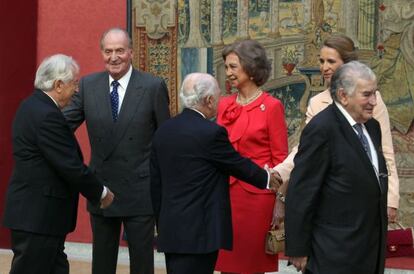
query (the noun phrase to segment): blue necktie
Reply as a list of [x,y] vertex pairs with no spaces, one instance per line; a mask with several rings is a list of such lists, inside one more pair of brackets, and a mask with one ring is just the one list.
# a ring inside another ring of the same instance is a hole
[[110,94],[111,100],[111,105],[113,121],[116,122],[118,117],[119,96],[118,93],[118,86],[120,85],[118,81],[114,80],[115,81],[112,81],[111,85],[113,88]]
[[372,163],[372,158],[369,143],[368,145],[368,141],[364,133],[363,132],[362,124],[358,123],[353,126],[356,130],[358,132],[358,136],[360,141],[362,144],[365,151],[368,155],[368,156]]

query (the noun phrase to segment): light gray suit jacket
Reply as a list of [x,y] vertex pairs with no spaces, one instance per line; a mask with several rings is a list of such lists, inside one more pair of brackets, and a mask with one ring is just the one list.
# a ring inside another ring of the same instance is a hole
[[90,168],[96,175],[115,195],[114,203],[107,209],[102,210],[92,204],[88,204],[88,210],[95,214],[101,214],[105,216],[129,216],[153,214],[150,196],[149,158],[153,134],[163,121],[170,117],[168,92],[165,81],[150,74],[133,69],[117,121],[113,122],[111,111],[109,84],[109,77],[107,72],[102,72],[89,75],[80,80],[80,91],[74,96],[70,105],[64,109],[64,114],[73,131],[85,120],[91,147],[91,155]]

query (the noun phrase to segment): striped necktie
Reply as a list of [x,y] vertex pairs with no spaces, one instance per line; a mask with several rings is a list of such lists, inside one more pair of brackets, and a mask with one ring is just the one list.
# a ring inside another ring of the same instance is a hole
[[367,139],[364,133],[363,132],[362,124],[358,123],[353,126],[356,130],[358,134],[359,139],[362,144],[364,149],[368,156],[372,163],[372,157],[370,147]]
[[118,81],[114,80],[115,81],[112,81],[111,85],[113,88],[110,94],[111,100],[111,105],[113,121],[116,122],[118,117],[119,98],[118,91],[118,86],[120,85]]

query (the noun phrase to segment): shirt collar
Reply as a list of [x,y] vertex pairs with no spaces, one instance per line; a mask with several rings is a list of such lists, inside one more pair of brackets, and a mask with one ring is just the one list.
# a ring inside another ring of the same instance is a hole
[[206,118],[206,117],[203,113],[198,110],[194,108],[189,108],[192,110],[198,113],[204,118]]
[[[132,65],[130,65],[128,72],[118,80],[117,80],[121,87],[122,87],[125,91],[127,87],[132,74]],[[109,77],[109,82],[110,86],[111,84],[114,80],[114,79],[110,74]]]
[[49,93],[42,90],[43,94],[44,93],[49,97],[50,97],[57,107],[60,108],[59,104],[57,102],[53,97],[49,95]]
[[345,109],[342,105],[334,100],[334,102],[340,111],[345,117],[349,123],[352,127],[356,124],[357,124],[357,123]]

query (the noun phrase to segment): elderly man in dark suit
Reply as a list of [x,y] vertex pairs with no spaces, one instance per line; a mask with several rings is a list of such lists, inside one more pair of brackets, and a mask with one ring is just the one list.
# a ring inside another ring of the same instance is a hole
[[[219,248],[232,249],[232,228],[229,195],[229,175],[234,176],[262,189],[266,187],[269,176],[266,171],[258,166],[248,159],[241,157],[233,148],[228,138],[226,129],[209,120],[216,115],[217,108],[220,92],[217,82],[212,76],[204,73],[194,73],[188,75],[183,82],[180,95],[184,108],[182,113],[166,122],[157,131],[154,137],[151,158],[151,191],[158,231],[158,251],[165,252],[166,257],[167,273],[192,274],[213,274]],[[278,184],[273,175],[270,179],[270,187],[277,190]]]
[[60,109],[67,105],[74,93],[78,88],[78,78],[79,68],[76,62],[70,57],[59,54],[45,59],[38,68],[35,81],[35,90],[32,95],[23,101],[17,111],[13,125],[13,151],[15,166],[6,197],[6,205],[4,219],[4,226],[11,228],[12,249],[14,253],[10,274],[69,274],[68,260],[64,251],[64,243],[66,234],[74,230],[76,223],[79,192],[96,206],[106,207],[110,205],[113,199],[113,195],[110,190],[103,186],[84,164],[77,142]]
[[286,254],[297,269],[306,273],[325,274],[378,274],[384,272],[384,255],[387,220],[387,169],[381,150],[381,132],[378,122],[371,117],[376,103],[377,82],[375,76],[371,69],[359,62],[354,61],[344,65],[336,71],[332,78],[330,89],[334,103],[312,119],[302,133],[298,154],[295,158],[295,166],[289,183],[286,201]]
[[84,121],[86,122],[91,148],[91,159],[90,166],[97,176],[104,181],[117,197],[110,208],[103,210],[88,203],[93,234],[93,247],[92,274],[115,274],[116,270],[121,224],[123,224],[127,235],[130,259],[130,273],[149,274],[154,273],[153,255],[154,219],[150,197],[149,158],[152,136],[161,123],[169,118],[169,103],[168,92],[164,81],[147,73],[134,69],[131,64],[133,54],[131,40],[125,30],[114,28],[104,32],[101,41],[101,51],[105,65],[106,71],[97,73],[84,77],[80,82],[80,90],[63,113],[74,130]]

